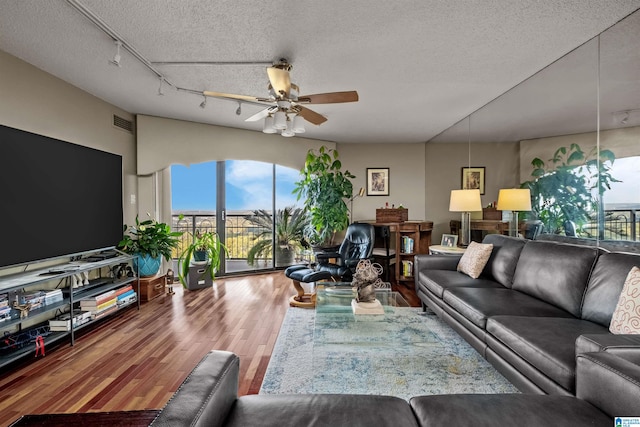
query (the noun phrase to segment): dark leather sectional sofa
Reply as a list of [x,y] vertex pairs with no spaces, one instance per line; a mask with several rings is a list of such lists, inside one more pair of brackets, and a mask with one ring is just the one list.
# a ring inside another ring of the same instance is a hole
[[568,395],[576,395],[576,356],[584,352],[603,351],[625,355],[640,364],[640,335],[615,335],[609,332],[609,324],[627,275],[633,266],[640,266],[640,255],[608,252],[596,247],[545,241],[531,241],[499,235],[488,235],[483,242],[494,244],[491,256],[480,277],[476,280],[455,270],[460,256],[432,255],[420,255],[415,258],[416,290],[421,301],[449,324],[508,379],[522,391],[528,393]]
[[237,396],[239,361],[237,356],[229,352],[211,351],[196,367],[156,418],[151,426],[204,426],[273,427],[296,426],[357,427],[385,426],[394,427],[407,426],[418,427],[471,426],[484,427],[507,426],[534,427],[561,426],[613,426],[615,417],[632,416],[639,411],[638,399],[640,395],[640,366],[606,351],[582,354],[577,357],[577,397],[550,395],[504,394],[484,395],[442,395],[414,397],[409,402],[392,396],[321,394],[261,395]]

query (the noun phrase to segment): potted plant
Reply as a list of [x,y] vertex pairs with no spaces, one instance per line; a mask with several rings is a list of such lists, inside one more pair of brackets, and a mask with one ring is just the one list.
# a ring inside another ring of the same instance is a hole
[[171,231],[170,226],[164,223],[160,223],[153,219],[140,222],[138,216],[136,216],[135,225],[130,227],[125,224],[123,237],[117,248],[128,254],[137,255],[134,259],[134,266],[141,277],[146,277],[155,275],[159,270],[163,256],[167,261],[171,261],[172,250],[178,247],[179,243],[179,238],[183,233]]
[[[276,267],[292,265],[294,257],[296,251],[304,247],[308,246],[304,238],[305,229],[308,223],[307,215],[303,209],[290,206],[276,211],[275,236],[276,251],[274,263]],[[260,228],[260,232],[254,237],[254,244],[250,249],[247,255],[248,264],[253,266],[257,259],[263,258],[271,256],[274,236],[272,218],[271,214],[265,210],[255,210],[252,215],[245,216],[245,219],[251,224]]]
[[304,167],[300,170],[301,178],[295,185],[293,193],[297,195],[297,200],[304,199],[304,208],[310,215],[310,231],[307,237],[310,243],[329,246],[334,244],[333,240],[336,232],[346,229],[349,223],[349,211],[345,201],[352,197],[353,186],[350,180],[356,177],[348,171],[341,172],[342,165],[339,159],[339,155],[336,150],[322,146],[317,152],[312,149],[308,151]]
[[610,171],[615,158],[614,153],[609,150],[601,150],[598,156],[595,146],[588,152],[584,152],[578,144],[572,144],[568,147],[559,147],[547,164],[539,158],[534,158],[531,163],[533,170],[531,174],[533,179],[522,183],[520,187],[530,189],[532,205],[532,209],[529,215],[529,219],[538,219],[542,221],[546,232],[554,234],[561,233],[568,222],[575,223],[580,230],[588,220],[590,215],[598,210],[598,200],[602,201],[604,192],[609,189],[611,183],[620,181],[611,176]]
[[227,254],[227,248],[220,240],[218,234],[212,231],[207,231],[203,232],[197,230],[192,243],[185,248],[179,258],[178,265],[178,277],[183,286],[187,289],[192,289],[189,285],[189,276],[190,268],[193,258],[194,264],[201,264],[203,269],[199,270],[201,277],[208,276],[211,280],[215,280],[215,274],[219,269],[221,260],[221,256],[223,252]]

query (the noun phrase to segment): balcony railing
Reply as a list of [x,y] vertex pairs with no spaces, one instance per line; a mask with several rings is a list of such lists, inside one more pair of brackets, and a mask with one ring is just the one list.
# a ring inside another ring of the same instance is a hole
[[609,208],[604,211],[601,234],[599,232],[600,228],[598,222],[598,218],[594,217],[579,230],[581,237],[590,237],[594,238],[598,236],[604,240],[640,241],[640,205],[637,210],[635,207],[629,208]]
[[[246,219],[246,216],[252,215],[252,211],[239,211],[237,212],[228,212],[225,219],[225,244],[228,250],[228,260],[246,260],[248,252],[253,245],[256,237],[261,233],[267,229],[256,226]],[[174,258],[178,258],[186,246],[193,242],[193,237],[197,232],[216,231],[216,217],[215,213],[209,212],[200,212],[192,213],[172,214],[172,229],[176,231],[182,231],[183,233],[181,245],[174,252]]]

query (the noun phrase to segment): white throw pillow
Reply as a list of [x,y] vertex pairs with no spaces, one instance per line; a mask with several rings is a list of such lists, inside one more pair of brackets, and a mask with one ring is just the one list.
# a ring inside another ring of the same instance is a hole
[[469,245],[458,263],[457,270],[470,276],[475,279],[479,277],[490,257],[493,248],[493,244],[483,244],[472,241]]
[[612,317],[609,329],[613,334],[640,334],[640,268],[634,266],[629,273],[626,279],[616,307]]

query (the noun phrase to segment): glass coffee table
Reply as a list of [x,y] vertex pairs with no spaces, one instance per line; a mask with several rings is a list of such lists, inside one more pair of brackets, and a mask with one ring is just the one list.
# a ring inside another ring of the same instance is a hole
[[389,381],[388,375],[393,376],[395,367],[406,371],[406,364],[412,363],[410,354],[416,354],[416,347],[440,347],[441,343],[436,335],[424,328],[424,321],[418,313],[419,308],[411,308],[400,293],[385,289],[376,291],[376,299],[381,302],[385,314],[353,314],[351,303],[357,293],[348,283],[318,283],[316,287],[317,292],[313,336],[313,355],[312,362],[313,378],[312,391],[319,393],[327,392],[364,393],[377,387],[370,386],[372,381]]

